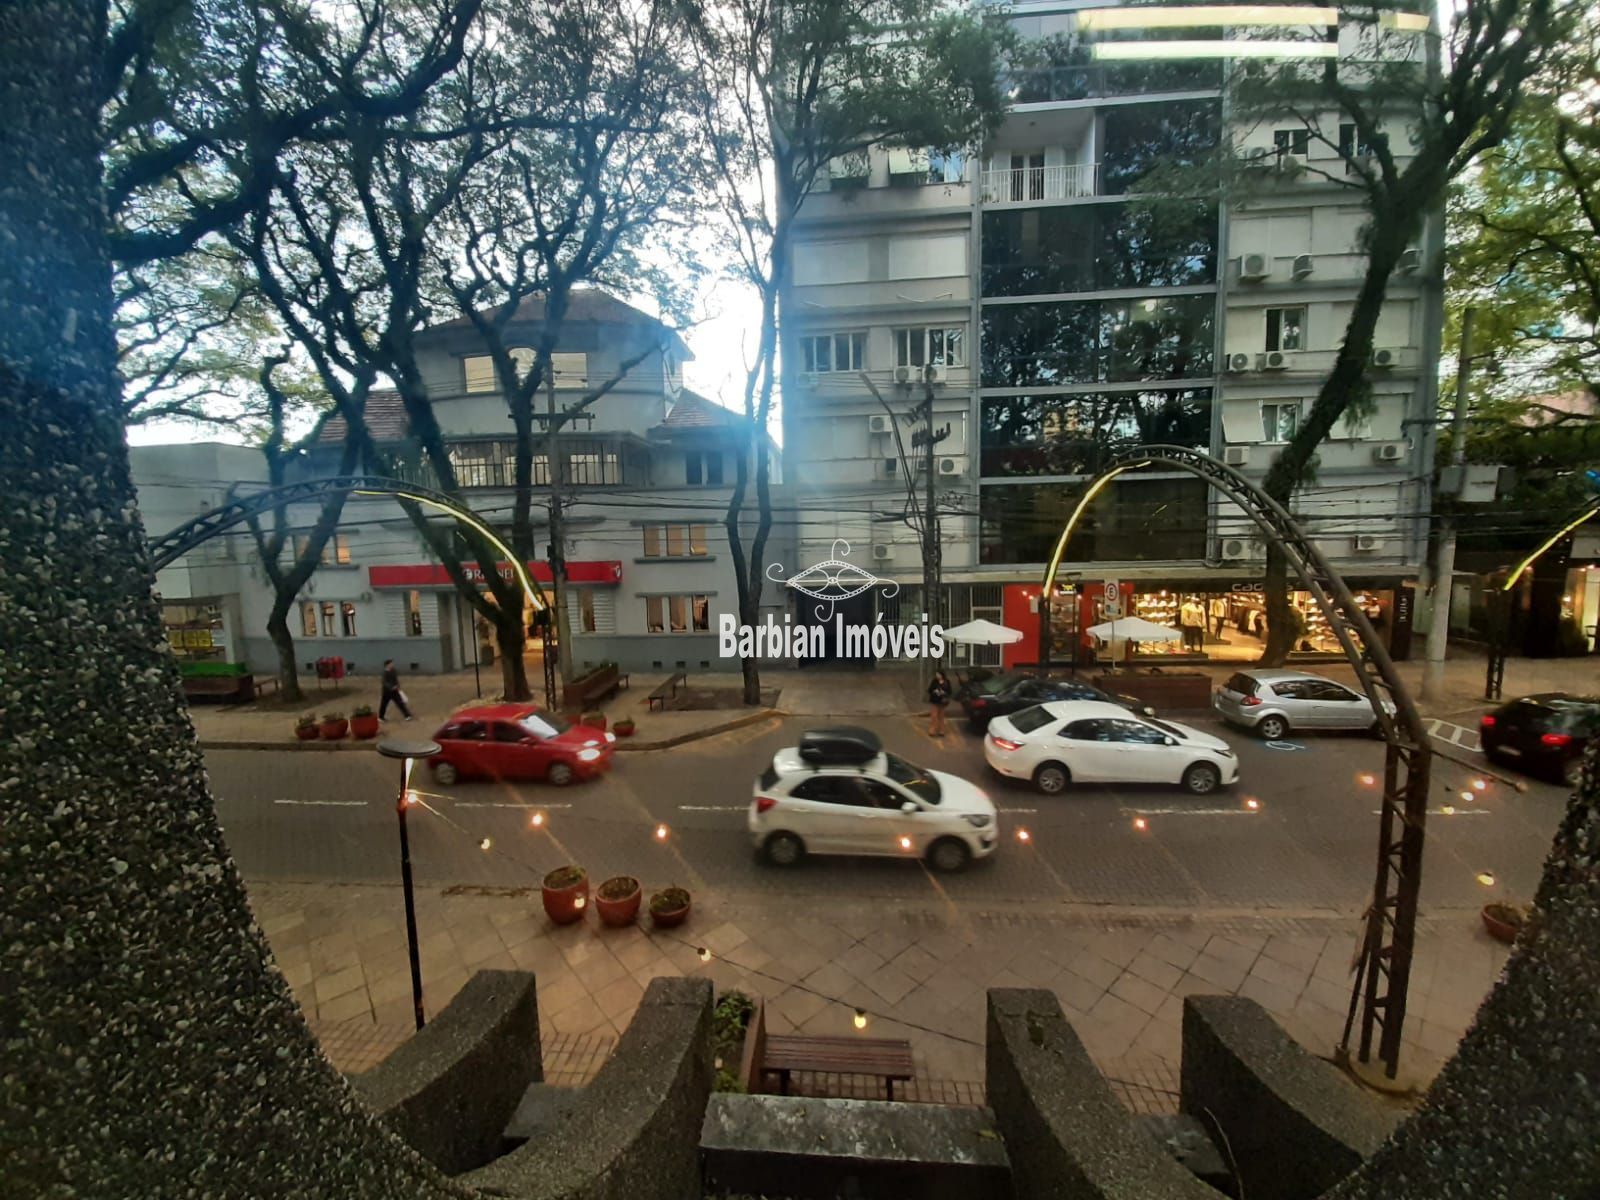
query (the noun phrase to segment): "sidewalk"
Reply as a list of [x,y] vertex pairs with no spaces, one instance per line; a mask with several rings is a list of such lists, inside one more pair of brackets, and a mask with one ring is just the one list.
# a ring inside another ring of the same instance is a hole
[[[1045,987],[1054,991],[1097,1062],[1135,1111],[1173,1111],[1176,1103],[1182,998],[1191,993],[1233,993],[1259,1000],[1308,1050],[1328,1056],[1339,1039],[1350,995],[1350,967],[1360,921],[1354,914],[1306,913],[1246,917],[1095,908],[959,910],[918,905],[840,900],[820,903],[696,895],[693,921],[682,930],[607,929],[594,922],[558,928],[547,922],[536,888],[425,892],[416,897],[426,1012],[437,1014],[476,968],[522,969],[536,972],[547,1070],[562,1082],[584,1082],[600,1065],[655,975],[695,975],[767,999],[769,1029],[850,1036],[858,1008],[868,1015],[864,1036],[905,1036],[913,1045],[917,1073],[906,1098],[954,1103],[982,1103],[984,992],[991,987]],[[252,905],[285,977],[335,1065],[348,1072],[368,1069],[414,1032],[402,902],[398,888],[263,884],[250,889]],[[1433,913],[1420,922],[1402,1064],[1406,1074],[1428,1081],[1452,1051],[1500,970],[1508,950],[1484,934],[1475,911]],[[867,1096],[870,1081],[829,1079],[811,1086]]]

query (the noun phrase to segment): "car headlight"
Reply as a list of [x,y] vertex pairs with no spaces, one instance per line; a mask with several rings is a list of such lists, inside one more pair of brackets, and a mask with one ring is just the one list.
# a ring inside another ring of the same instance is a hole
[[616,742],[616,733],[608,731],[605,734],[605,739],[608,744]]
[[589,762],[597,760],[601,755],[601,751],[597,748],[591,747],[578,752],[577,757],[580,761]]
[[992,818],[986,814],[968,814],[963,817],[967,822],[975,828],[986,828],[991,824]]

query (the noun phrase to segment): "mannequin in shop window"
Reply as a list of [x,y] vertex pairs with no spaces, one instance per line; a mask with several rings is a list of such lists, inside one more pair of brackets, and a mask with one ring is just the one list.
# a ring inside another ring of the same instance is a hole
[[1189,597],[1184,599],[1180,608],[1180,623],[1185,649],[1197,652],[1203,650],[1205,622],[1205,612],[1197,598]]
[[1209,601],[1208,608],[1212,629],[1212,637],[1220,641],[1223,628],[1228,616],[1228,604],[1226,598],[1219,596],[1213,596]]

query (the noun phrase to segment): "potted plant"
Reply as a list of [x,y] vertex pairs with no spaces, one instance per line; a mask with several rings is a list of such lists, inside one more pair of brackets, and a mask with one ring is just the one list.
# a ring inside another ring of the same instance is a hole
[[333,712],[322,715],[320,730],[320,735],[323,740],[339,740],[345,737],[348,730],[349,724],[343,713]]
[[555,869],[545,876],[541,889],[543,905],[547,914],[555,924],[564,925],[581,920],[587,903],[589,889],[586,871],[581,866],[569,865]]
[[628,737],[633,735],[636,728],[634,720],[631,718],[625,717],[615,722],[611,730],[619,737]]
[[363,704],[353,709],[350,722],[351,734],[358,739],[369,739],[375,737],[379,731],[379,719],[374,713],[370,705]]
[[295,733],[298,740],[314,740],[320,736],[320,732],[315,714],[307,713],[297,718],[295,725]]
[[1508,944],[1514,942],[1527,918],[1527,912],[1523,906],[1505,901],[1496,901],[1485,905],[1481,911],[1481,918],[1486,929],[1494,938]]
[[653,923],[658,928],[671,928],[683,924],[689,917],[691,910],[691,894],[684,888],[671,886],[652,895],[650,903],[650,911]]
[[583,713],[581,720],[583,725],[604,731],[607,726],[607,718],[603,713],[596,711]]
[[609,879],[600,885],[596,892],[596,904],[602,921],[609,926],[620,927],[631,925],[635,921],[641,902],[642,890],[638,879],[628,876],[617,876]]

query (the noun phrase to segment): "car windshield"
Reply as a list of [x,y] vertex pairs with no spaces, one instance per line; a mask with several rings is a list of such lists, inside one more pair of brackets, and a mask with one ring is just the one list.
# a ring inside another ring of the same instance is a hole
[[550,738],[565,732],[572,727],[561,717],[549,712],[540,711],[527,714],[518,720],[518,724],[532,735],[542,739]]
[[1184,740],[1184,734],[1177,728],[1169,724],[1159,720],[1151,718],[1146,718],[1145,723],[1158,729],[1172,737],[1179,740]]
[[1254,695],[1257,690],[1257,680],[1250,676],[1243,673],[1234,673],[1224,685],[1224,689],[1248,696]]
[[1015,729],[1022,733],[1029,733],[1040,728],[1053,720],[1051,714],[1041,705],[1037,705],[1021,710],[1010,718],[1011,723]]
[[885,753],[886,773],[891,780],[904,787],[926,803],[939,804],[941,797],[940,785],[930,772],[892,754]]

